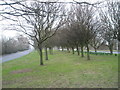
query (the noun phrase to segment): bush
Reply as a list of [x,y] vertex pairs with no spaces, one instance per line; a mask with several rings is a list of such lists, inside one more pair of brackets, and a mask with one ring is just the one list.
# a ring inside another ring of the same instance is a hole
[[18,36],[12,38],[8,38],[8,40],[5,36],[1,38],[3,39],[0,40],[1,43],[2,41],[2,48],[1,46],[2,50],[2,54],[1,52],[0,55],[3,54],[1,55],[6,54],[14,53],[18,51],[21,51],[29,49],[29,45],[28,40],[27,38],[22,36],[22,35]]

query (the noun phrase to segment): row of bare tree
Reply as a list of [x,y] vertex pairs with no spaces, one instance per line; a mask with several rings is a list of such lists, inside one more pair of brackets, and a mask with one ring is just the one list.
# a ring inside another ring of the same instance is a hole
[[[43,65],[43,55],[42,50],[45,46],[46,56],[47,56],[47,48],[49,48],[51,52],[52,51],[52,47],[56,46],[67,47],[67,49],[72,48],[72,50],[77,49],[78,54],[79,56],[79,46],[81,49],[81,56],[84,57],[83,48],[86,47],[87,49],[87,56],[88,60],[90,59],[89,52],[89,45],[93,46],[96,50],[99,46],[98,44],[102,42],[104,40],[108,42],[107,44],[112,54],[113,47],[113,43],[114,39],[116,39],[120,40],[119,38],[120,26],[120,20],[119,16],[120,16],[119,10],[120,6],[120,3],[116,1],[110,2],[112,1],[109,1],[104,4],[108,6],[105,7],[106,10],[102,10],[105,9],[103,8],[105,6],[95,3],[96,4],[92,4],[85,2],[74,2],[70,3],[58,2],[42,2],[35,0],[37,1],[17,0],[18,1],[12,0],[8,1],[2,0],[2,3],[0,3],[0,6],[4,6],[0,9],[0,15],[4,18],[2,19],[7,19],[16,22],[7,28],[10,29],[22,32],[27,35],[30,39],[34,41],[33,47],[34,46],[35,46],[39,53],[40,57],[40,65]],[[70,8],[66,9],[68,5]],[[96,14],[97,11],[100,14]],[[100,6],[101,6],[103,7],[99,7]],[[45,58],[48,59],[47,57]]]
[[[106,47],[107,45],[110,51],[110,54],[113,54],[113,47],[117,42],[114,41],[118,40],[119,42],[119,32],[120,28],[119,26],[120,18],[119,19],[118,14],[120,17],[119,9],[119,7],[120,3],[116,2],[107,2],[107,10],[103,12],[100,8],[99,13],[98,11],[99,15],[98,17],[95,13],[97,9],[92,6],[88,5],[82,5],[78,4],[76,5],[72,5],[70,9],[67,13],[66,22],[62,28],[60,28],[58,32],[52,38],[47,40],[47,41],[52,43],[51,47],[58,46],[56,47],[61,47],[62,49],[66,47],[69,53],[71,48],[73,55],[76,48],[78,55],[80,55],[80,50],[81,52],[81,57],[84,57],[84,48],[88,49],[87,50],[87,59],[90,60],[89,50],[89,46],[93,47],[95,50],[95,51],[97,55],[97,50],[102,44],[106,44]],[[50,44],[46,44],[49,45],[50,48]],[[48,57],[47,55],[46,57]]]

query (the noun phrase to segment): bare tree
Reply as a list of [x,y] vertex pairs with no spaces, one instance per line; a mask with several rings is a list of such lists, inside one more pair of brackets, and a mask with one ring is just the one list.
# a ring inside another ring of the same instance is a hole
[[5,14],[11,15],[15,17],[17,16],[17,24],[14,25],[16,26],[15,30],[22,32],[27,35],[33,40],[35,40],[37,49],[39,51],[40,59],[40,65],[43,65],[43,59],[42,55],[43,57],[42,50],[42,43],[48,39],[49,38],[53,36],[59,28],[60,27],[64,24],[63,20],[64,20],[63,16],[64,12],[63,13],[64,8],[63,4],[58,3],[42,2],[36,1],[32,1],[28,3],[27,1],[21,2],[17,2],[17,4],[10,4],[5,1],[4,1],[8,7],[12,9],[14,11],[12,12],[11,13],[9,9],[9,11],[5,10],[2,14],[4,15]]
[[97,17],[95,18],[96,24],[94,26],[95,33],[91,41],[90,40],[90,44],[94,49],[97,56],[97,49],[103,44],[104,40],[102,36],[101,29],[102,31],[102,27],[100,26],[102,26],[100,22],[98,21],[100,21]]
[[120,17],[119,19],[120,14],[119,10],[120,12],[120,3],[115,0],[116,1],[107,1],[106,4],[106,10],[99,11],[102,12],[100,14],[102,26],[104,31],[103,32],[103,38],[108,42],[108,46],[111,54],[113,54],[113,50],[114,40],[116,39],[120,40],[119,39],[120,23],[119,25],[120,21]]
[[108,1],[107,4],[108,9],[108,13],[109,23],[110,21],[112,25],[113,23],[113,28],[114,30],[113,31],[114,37],[112,38],[117,39],[120,41],[119,35],[120,31],[120,2],[119,2],[116,0],[112,1]]
[[69,12],[68,13],[67,24],[66,22],[67,26],[66,24],[67,28],[66,31],[67,29],[66,35],[67,33],[68,42],[70,43],[68,43],[71,47],[74,55],[74,46],[76,48],[78,56],[79,54],[80,56],[79,45],[80,44],[78,40],[78,39],[80,35],[78,35],[79,32],[78,23],[76,23],[76,22],[75,8],[74,7],[76,6],[73,5],[71,5],[71,8]]
[[94,49],[97,56],[97,50],[102,44],[104,40],[103,39],[101,36],[94,36],[90,43],[90,44]]
[[[65,34],[64,39],[65,37],[64,41],[66,38],[66,42],[68,46],[74,48],[72,47],[76,47],[78,55],[80,54],[79,49],[80,46],[81,48],[81,56],[84,57],[83,51],[83,47],[86,46],[87,48],[87,56],[88,60],[90,59],[89,54],[89,48],[88,46],[93,37],[95,33],[95,29],[93,28],[96,23],[96,22],[93,21],[93,17],[94,13],[93,12],[93,8],[88,6],[89,5],[74,5],[68,13],[68,16],[66,25],[66,29],[63,30],[65,30],[64,33]],[[74,51],[73,52],[74,54]]]
[[[82,6],[83,5],[76,5],[76,15],[78,27],[79,33],[78,31],[77,36],[79,36],[79,40],[81,48],[81,53],[83,54],[83,46],[86,46],[87,50],[87,59],[90,60],[89,51],[89,46],[88,46],[93,37],[95,33],[95,32],[94,28],[93,28],[96,23],[96,22],[93,21],[94,13],[94,8],[90,6],[86,5]],[[83,57],[83,55],[81,56]]]
[[19,36],[16,36],[18,46],[17,44],[17,47],[19,51],[24,50],[30,49],[29,48],[29,42],[28,38],[22,35],[17,35]]
[[[14,30],[12,29],[22,32],[30,37],[30,39],[34,41],[35,44],[34,44],[39,53],[40,57],[40,65],[43,65],[43,59],[42,54],[43,43],[48,39],[52,37],[65,22],[64,21],[65,17],[64,4],[61,2],[58,3],[54,2],[47,2],[33,1],[29,1],[29,2],[26,0],[27,1],[20,0],[22,1],[14,1],[14,0],[9,3],[7,1],[3,0],[2,0],[3,2],[1,5],[8,7],[6,8],[5,9],[0,11],[1,12],[1,16],[7,19],[9,19],[16,22],[15,24],[11,24],[11,26],[14,26],[10,29]],[[72,4],[76,4],[77,3],[76,7],[72,9],[76,9],[73,12],[73,17],[69,16],[70,19],[67,21],[69,22],[67,28],[68,28],[66,33],[69,34],[65,39],[60,38],[64,42],[59,46],[63,47],[67,47],[68,51],[71,46],[74,54],[74,47],[78,48],[77,49],[78,54],[79,56],[79,45],[81,48],[82,57],[84,56],[83,53],[83,47],[86,46],[87,48],[87,55],[88,59],[90,59],[89,54],[89,49],[88,45],[93,36],[94,32],[93,31],[93,21],[92,23],[93,15],[92,6],[94,6],[94,4],[92,4],[85,2],[72,2]],[[70,35],[69,31],[73,33],[73,35]],[[11,16],[10,18],[6,16],[7,15]],[[70,37],[70,39],[67,38]],[[82,4],[84,5],[79,5]],[[68,3],[70,3],[69,1]],[[89,6],[90,4],[90,8]]]
[[56,45],[57,40],[56,37],[57,39],[56,35],[55,33],[55,35],[48,39],[43,43],[43,47],[45,48],[45,59],[48,60],[48,48],[50,53],[52,56],[53,54],[53,49]]

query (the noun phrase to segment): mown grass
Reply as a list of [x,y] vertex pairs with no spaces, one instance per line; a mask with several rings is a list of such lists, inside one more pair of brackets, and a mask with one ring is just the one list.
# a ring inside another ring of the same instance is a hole
[[[109,56],[103,55],[91,55],[91,60],[87,61],[86,56],[83,58],[82,58],[76,54],[72,55],[72,53],[63,52],[57,51],[54,52],[54,55],[49,55],[49,59],[48,61],[44,60],[44,66],[40,66],[39,63],[39,56],[37,52],[35,51],[27,55],[22,57],[14,60],[3,63],[3,72],[2,70],[3,79],[2,84],[3,82],[3,88],[117,88],[118,86],[118,57],[113,55],[107,55]],[[16,71],[23,70],[23,71],[26,70],[25,72],[18,72]],[[12,73],[15,72],[16,72],[18,73]]]

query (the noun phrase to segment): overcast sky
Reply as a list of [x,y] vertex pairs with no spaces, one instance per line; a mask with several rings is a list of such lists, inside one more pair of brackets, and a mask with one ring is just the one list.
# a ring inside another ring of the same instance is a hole
[[[7,26],[10,25],[11,23],[14,23],[12,21],[9,20],[2,20],[2,21],[0,21],[0,36],[1,36],[1,34],[3,34],[8,37],[8,36],[15,36],[17,34],[16,31],[7,31]],[[105,0],[74,0],[74,1],[78,1],[78,2],[89,2],[89,3],[96,3],[98,1],[100,2]],[[73,2],[73,0],[59,0],[59,1],[62,1],[62,2]],[[40,0],[40,1],[48,1],[48,0]],[[2,6],[0,6],[0,8],[2,8]],[[50,0],[50,1],[53,1],[53,0]],[[1,17],[0,17],[0,20],[1,20]],[[3,30],[6,30],[6,31],[3,31]],[[1,1],[0,1],[1,4]],[[57,0],[58,1],[58,0]]]

